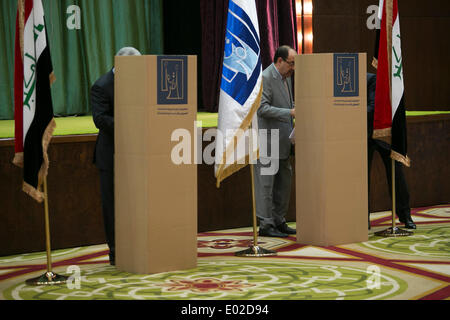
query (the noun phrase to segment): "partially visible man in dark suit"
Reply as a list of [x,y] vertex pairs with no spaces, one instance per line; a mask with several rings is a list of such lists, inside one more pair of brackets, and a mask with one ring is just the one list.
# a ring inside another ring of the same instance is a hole
[[[392,167],[390,155],[391,151],[390,145],[384,141],[372,138],[373,132],[374,111],[376,82],[376,75],[371,73],[367,73],[367,119],[368,141],[368,174],[369,196],[369,220],[368,225],[370,230],[370,173],[373,155],[375,151],[378,151],[384,164],[389,188],[389,193],[392,200]],[[396,213],[400,221],[405,224],[405,227],[409,229],[416,229],[416,226],[411,217],[409,204],[410,200],[407,184],[403,173],[402,166],[399,162],[395,161],[395,177],[396,209]]]
[[[107,73],[101,76],[94,84],[91,89],[91,100],[93,120],[99,131],[94,152],[94,162],[99,170],[103,218],[107,243],[110,251],[109,256],[110,264],[115,265],[114,200],[114,68]],[[137,49],[130,47],[124,47],[117,52],[116,56],[142,55]]]

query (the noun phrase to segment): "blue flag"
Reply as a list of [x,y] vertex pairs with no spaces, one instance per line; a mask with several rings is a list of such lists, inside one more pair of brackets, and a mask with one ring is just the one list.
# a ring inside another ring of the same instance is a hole
[[244,167],[252,161],[256,161],[258,156],[257,139],[257,126],[256,111],[259,107],[262,93],[262,68],[260,50],[259,28],[255,1],[241,0],[230,0],[228,12],[223,66],[222,71],[218,121],[218,131],[216,141],[215,175],[218,187],[221,181],[235,172]]

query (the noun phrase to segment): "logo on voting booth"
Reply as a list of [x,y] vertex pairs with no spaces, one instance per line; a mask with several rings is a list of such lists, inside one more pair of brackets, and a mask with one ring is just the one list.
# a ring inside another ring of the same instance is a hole
[[359,83],[358,79],[359,73],[359,65],[358,54],[346,53],[334,54],[334,97],[350,97],[359,96]]
[[157,78],[158,82],[157,89],[157,104],[161,105],[164,104],[187,104],[187,56],[157,56]]

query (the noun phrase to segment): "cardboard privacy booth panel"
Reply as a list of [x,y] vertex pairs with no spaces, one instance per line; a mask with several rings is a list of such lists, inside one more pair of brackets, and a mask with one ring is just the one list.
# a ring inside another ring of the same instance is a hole
[[296,207],[297,243],[326,246],[368,241],[368,201],[367,146],[366,54],[338,54],[328,53],[321,54],[298,55],[296,59],[295,86],[296,124],[295,134],[296,174]]
[[197,266],[197,169],[192,157],[183,157],[193,153],[194,124],[197,110],[197,63],[196,56],[130,56],[116,57],[115,64],[115,193],[116,265],[119,270],[130,272],[148,274],[193,268]]

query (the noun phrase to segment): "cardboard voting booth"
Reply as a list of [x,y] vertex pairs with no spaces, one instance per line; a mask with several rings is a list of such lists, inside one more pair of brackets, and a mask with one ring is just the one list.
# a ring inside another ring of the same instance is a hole
[[197,266],[197,167],[189,154],[194,155],[193,144],[197,106],[197,61],[195,56],[125,56],[115,58],[115,219],[116,265],[119,270],[130,272],[148,274],[193,268]]
[[367,241],[368,237],[367,126],[366,75],[366,54],[338,54],[320,54],[300,55],[296,57],[295,90],[296,119],[295,126],[296,206],[297,243],[326,246]]

